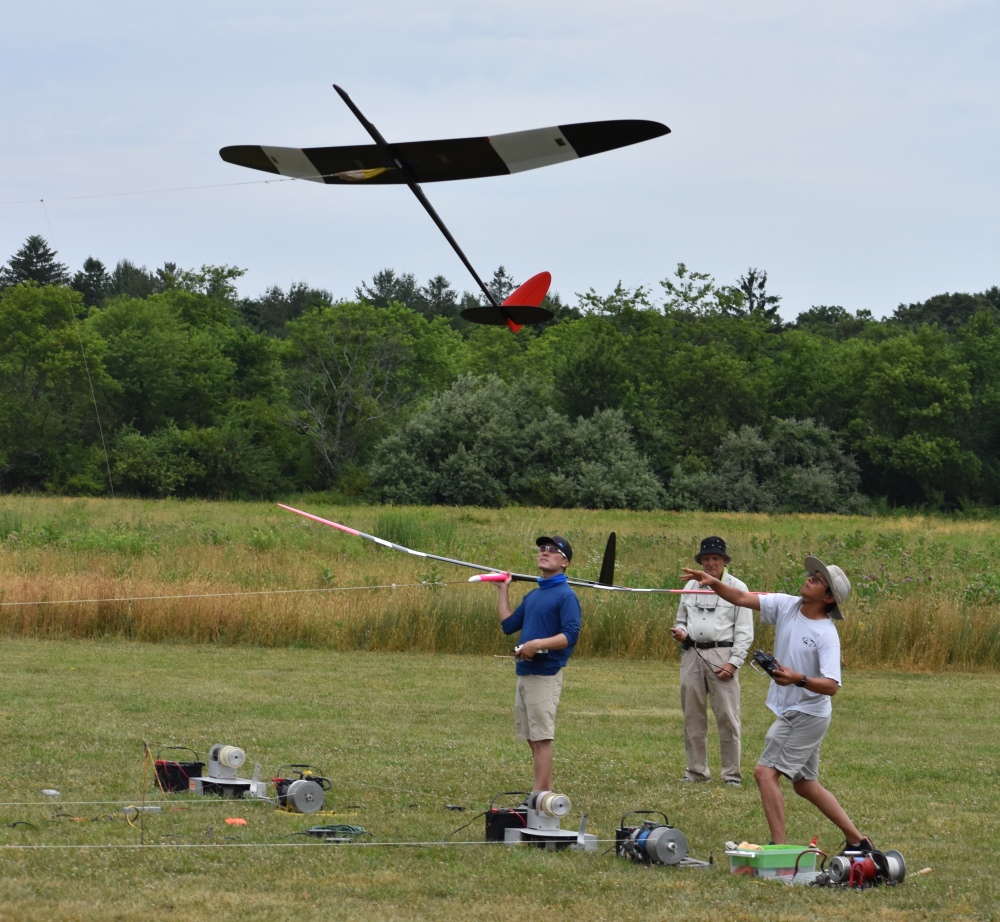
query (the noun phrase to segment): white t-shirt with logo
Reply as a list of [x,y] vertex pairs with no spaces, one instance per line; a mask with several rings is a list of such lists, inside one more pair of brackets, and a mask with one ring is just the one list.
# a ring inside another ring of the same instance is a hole
[[[813,620],[801,614],[802,597],[776,593],[760,596],[760,622],[775,624],[775,642],[774,657],[782,666],[809,677],[822,677],[832,679],[841,685],[841,650],[838,631],[829,617]],[[816,693],[795,685],[781,687],[772,681],[765,704],[778,716],[794,711],[828,717],[832,712],[831,696]]]

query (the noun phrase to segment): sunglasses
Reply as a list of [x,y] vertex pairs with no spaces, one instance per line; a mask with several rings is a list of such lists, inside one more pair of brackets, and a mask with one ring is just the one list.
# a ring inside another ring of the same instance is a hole
[[565,557],[566,557],[565,553],[558,547],[554,545],[539,545],[536,552],[541,553],[560,554]]
[[830,588],[823,576],[818,572],[813,572],[807,578],[807,582],[813,582],[818,583],[828,590]]

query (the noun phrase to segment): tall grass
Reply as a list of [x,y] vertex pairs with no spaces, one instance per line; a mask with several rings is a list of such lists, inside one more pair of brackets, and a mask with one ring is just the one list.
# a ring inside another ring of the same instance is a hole
[[[498,630],[493,587],[467,584],[468,570],[388,550],[300,518],[269,504],[228,504],[7,497],[0,501],[0,637],[119,637],[148,642],[181,641],[379,651],[507,653],[510,644]],[[556,530],[570,537],[576,550],[571,574],[595,579],[609,531],[618,532],[618,584],[672,589],[680,586],[679,566],[687,565],[705,534],[723,534],[734,557],[731,569],[753,589],[796,592],[801,583],[806,552],[841,565],[851,576],[855,591],[840,629],[846,663],[855,667],[1000,669],[1000,541],[989,524],[922,517],[883,519],[828,516],[755,516],[516,509],[329,507],[314,499],[299,499],[296,505],[397,543],[446,556],[533,573],[533,537]],[[677,602],[676,595],[637,596],[580,589],[585,621],[577,655],[673,660],[677,648],[669,634]],[[770,628],[759,627],[756,646],[771,646]],[[518,582],[515,597],[531,587]]]

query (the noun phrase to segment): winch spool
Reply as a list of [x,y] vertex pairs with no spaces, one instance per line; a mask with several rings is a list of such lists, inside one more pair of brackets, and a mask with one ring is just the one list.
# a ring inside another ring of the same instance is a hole
[[286,808],[293,812],[305,814],[312,814],[317,812],[322,808],[324,800],[324,789],[315,781],[307,779],[297,779],[290,784],[285,792],[284,799]]
[[571,808],[571,802],[568,796],[550,791],[538,791],[530,794],[527,804],[528,808],[550,817],[559,817],[566,816]]
[[221,744],[215,744],[209,749],[208,764],[208,777],[234,781],[237,777],[237,769],[244,764],[246,757],[244,750],[236,746]]
[[894,883],[899,883],[903,881],[906,872],[905,861],[901,853],[896,850],[890,850],[884,853],[886,861],[886,870],[890,879]]
[[[667,865],[678,865],[688,856],[688,844],[685,836],[680,830],[670,826],[665,814],[657,811],[641,810],[623,814],[620,828],[616,832],[616,851],[620,857],[627,857],[637,862]],[[649,814],[662,817],[663,823],[645,819],[639,826],[627,826],[626,819],[631,816]]]
[[678,864],[688,853],[688,847],[686,838],[680,830],[667,826],[656,826],[655,828],[640,830],[633,839],[635,847],[646,854],[652,862],[667,865]]
[[220,748],[217,758],[220,764],[230,768],[237,769],[242,766],[246,758],[245,753],[241,748],[229,745],[225,745]]

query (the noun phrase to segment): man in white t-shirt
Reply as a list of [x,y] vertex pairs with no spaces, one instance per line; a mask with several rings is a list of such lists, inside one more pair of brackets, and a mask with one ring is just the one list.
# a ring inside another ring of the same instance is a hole
[[772,680],[766,703],[777,717],[766,735],[766,745],[754,772],[774,845],[787,843],[783,796],[779,778],[788,777],[796,793],[808,800],[842,831],[848,849],[872,849],[871,841],[861,834],[834,796],[818,783],[819,749],[832,718],[832,697],[841,685],[840,641],[833,620],[843,620],[840,605],[848,599],[852,587],[842,569],[811,556],[805,558],[805,569],[809,575],[798,596],[775,593],[761,595],[732,588],[703,571],[681,568],[684,575],[736,605],[760,611],[760,622],[775,624],[775,658],[779,664],[771,673]]

